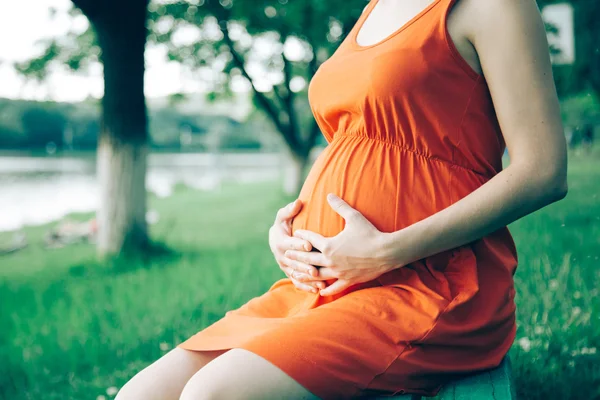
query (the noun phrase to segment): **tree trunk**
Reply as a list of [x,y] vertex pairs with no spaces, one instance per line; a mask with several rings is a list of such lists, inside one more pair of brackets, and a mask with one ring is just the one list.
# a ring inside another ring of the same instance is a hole
[[288,159],[289,160],[286,164],[284,169],[283,184],[283,190],[286,195],[297,196],[299,193],[304,181],[304,175],[308,162],[308,156],[300,155],[292,151]]
[[97,215],[98,227],[97,248],[99,255],[119,254],[124,250],[134,250],[144,248],[148,242],[146,218],[146,191],[145,186],[148,146],[147,113],[144,95],[144,53],[146,38],[146,1],[127,1],[120,5],[118,10],[108,10],[94,23],[102,53],[101,59],[104,67],[104,88],[102,124],[99,140],[97,168],[100,187],[100,203]]

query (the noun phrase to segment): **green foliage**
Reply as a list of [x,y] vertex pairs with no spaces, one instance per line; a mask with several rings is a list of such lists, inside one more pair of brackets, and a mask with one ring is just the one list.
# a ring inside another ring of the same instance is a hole
[[[364,6],[364,0],[321,2],[239,1],[232,7],[233,2],[208,0],[196,5],[184,1],[166,2],[152,2],[149,6],[149,17],[146,24],[149,34],[148,40],[152,43],[160,43],[168,46],[168,59],[181,63],[190,69],[210,71],[206,76],[209,87],[207,98],[211,102],[233,96],[230,83],[232,79],[245,80],[251,83],[255,93],[254,102],[258,109],[262,109],[293,150],[305,156],[321,137],[305,100],[306,94],[305,88],[296,95],[290,85],[293,78],[302,77],[307,84],[320,63],[329,56],[352,25]],[[91,25],[82,32],[70,31],[66,37],[46,40],[46,51],[38,57],[16,66],[19,71],[27,76],[44,79],[52,65],[63,65],[73,70],[85,69],[90,63],[98,61],[99,49],[97,38]],[[282,82],[273,84],[271,90],[258,90],[257,81],[262,77],[250,76],[250,63],[259,64],[270,75],[283,75]],[[298,40],[305,53],[300,58],[292,60],[283,53],[284,44],[291,39]],[[261,59],[254,56],[256,42],[267,37],[271,39],[273,51]],[[200,38],[189,43],[181,43],[176,40],[183,29],[196,29]],[[98,7],[92,2],[80,0],[75,2],[89,15],[95,15],[98,19]],[[183,96],[173,95],[170,100],[173,106],[183,101]],[[242,144],[236,139],[224,138],[225,142]],[[73,8],[71,15],[81,15],[79,9]],[[162,130],[151,128],[158,133]]]
[[[52,66],[64,66],[73,71],[85,71],[91,64],[99,61],[100,50],[95,33],[92,27],[88,24],[87,28],[83,32],[79,32],[71,30],[63,37],[54,37],[38,41],[43,45],[44,51],[39,56],[27,61],[15,63],[16,70],[25,76],[44,81]],[[72,17],[81,16],[81,11],[74,7],[70,12]]]
[[0,124],[0,149],[18,149],[24,147],[25,139],[23,132],[12,128],[1,123]]
[[561,99],[561,108],[562,118],[565,125],[574,126],[586,123],[600,125],[600,100],[594,92],[590,91],[571,96],[567,96]]
[[246,135],[234,135],[230,134],[225,136],[220,140],[221,148],[231,150],[229,149],[252,150],[258,150],[262,147],[262,143],[258,140],[254,138],[250,137]]
[[22,121],[25,132],[32,147],[43,147],[49,142],[53,142],[61,149],[63,142],[63,135],[66,125],[66,120],[63,114],[56,110],[41,108],[29,108],[24,111],[22,115]]
[[[575,41],[576,45],[575,54],[576,59],[574,66],[554,66],[554,74],[558,90],[561,95],[569,95],[588,90],[593,90],[596,96],[600,96],[600,44],[598,40],[600,36],[600,2],[593,0],[569,0],[574,7],[575,31]],[[551,4],[561,3],[565,0],[537,0],[540,7]],[[555,26],[549,28],[556,30]]]
[[38,57],[22,63],[15,63],[15,69],[22,74],[34,77],[42,81],[47,75],[50,62],[54,61],[60,53],[60,48],[56,41],[52,40],[47,45],[44,52]]
[[[165,44],[168,48],[168,59],[179,62],[192,70],[209,71],[212,98],[230,94],[232,80],[247,80],[254,92],[254,106],[265,113],[291,149],[299,155],[306,156],[320,135],[311,113],[305,113],[299,105],[306,106],[306,86],[311,79],[319,64],[329,57],[352,26],[365,5],[364,0],[319,2],[315,1],[292,2],[271,0],[251,1],[247,0],[225,1],[207,0],[198,5],[194,2],[180,1],[165,3],[151,2],[149,28],[151,32],[149,40]],[[179,33],[195,31],[200,39],[181,44]],[[303,78],[305,87],[296,94],[291,84],[294,78]],[[285,47],[294,42],[300,50],[295,54],[286,54]],[[260,77],[252,73],[252,69],[259,65],[262,72]],[[264,77],[272,77],[269,83]],[[261,42],[263,50],[259,52]]]
[[48,142],[53,142],[57,145],[59,150],[63,141],[65,129],[71,131],[74,146],[78,149],[95,149],[99,126],[99,115],[98,104],[91,102],[82,102],[77,104],[50,102],[39,102],[33,101],[0,99],[0,149],[32,150],[44,148]]
[[[236,0],[234,6],[232,1],[222,1],[208,0],[199,5],[192,1],[178,1],[166,3],[153,2],[150,6],[151,16],[150,28],[154,27],[163,17],[172,21],[171,28],[166,32],[154,33],[154,38],[161,42],[172,42],[173,36],[177,29],[189,24],[203,28],[205,23],[211,24],[217,21],[222,25],[234,22],[240,24],[248,34],[254,37],[268,33],[284,38],[294,36],[306,41],[315,49],[326,48],[330,52],[336,48],[341,37],[347,33],[366,4],[366,0],[353,0],[349,1],[335,0],[325,2],[313,0],[294,2],[274,0]],[[203,41],[217,43],[225,38],[215,33],[214,35],[204,35]],[[340,24],[342,29],[332,32],[331,26],[336,23]]]
[[[19,150],[44,149],[49,142],[53,142],[61,150],[63,146],[64,134],[66,130],[72,135],[72,146],[68,149],[81,150],[95,150],[100,129],[100,112],[98,102],[64,103],[0,99],[0,149]],[[217,134],[216,148],[226,150],[240,149],[255,150],[266,146],[272,150],[281,148],[281,143],[271,143],[276,133],[269,130],[269,123],[263,119],[251,118],[243,124],[226,115],[204,114],[167,105],[153,106],[149,110],[151,145],[154,149],[197,151],[209,150],[207,146],[207,135]],[[182,147],[180,135],[185,132],[191,135],[191,142]],[[182,99],[179,105],[185,105],[186,100]]]

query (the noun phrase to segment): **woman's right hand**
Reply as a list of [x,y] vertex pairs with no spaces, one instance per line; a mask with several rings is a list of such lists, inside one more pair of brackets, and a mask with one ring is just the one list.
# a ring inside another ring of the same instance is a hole
[[297,200],[278,210],[274,223],[269,230],[269,245],[280,268],[298,289],[313,293],[318,293],[319,289],[324,289],[325,283],[321,280],[311,280],[312,277],[318,276],[318,272],[316,267],[293,260],[288,259],[285,255],[286,250],[298,250],[309,251],[313,248],[309,241],[292,236],[291,222],[301,209],[302,205],[301,200]]

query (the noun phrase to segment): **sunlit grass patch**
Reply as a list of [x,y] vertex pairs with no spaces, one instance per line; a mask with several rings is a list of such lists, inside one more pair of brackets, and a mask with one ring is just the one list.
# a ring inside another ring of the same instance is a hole
[[[152,226],[152,236],[174,253],[129,265],[130,260],[114,260],[107,264],[95,262],[93,246],[82,244],[48,251],[38,244],[48,226],[27,228],[30,247],[0,260],[0,398],[13,399],[112,399],[116,391],[136,372],[200,329],[217,320],[227,311],[264,292],[281,275],[267,245],[267,234],[277,209],[289,200],[281,196],[276,184],[228,186],[215,193],[179,189],[172,198],[151,200],[151,208],[159,212],[159,222]],[[573,157],[569,167],[569,193],[566,199],[510,225],[519,253],[519,266],[516,274],[518,335],[511,352],[518,391],[522,399],[588,399],[600,396],[599,317],[600,209],[600,157],[593,154]]]

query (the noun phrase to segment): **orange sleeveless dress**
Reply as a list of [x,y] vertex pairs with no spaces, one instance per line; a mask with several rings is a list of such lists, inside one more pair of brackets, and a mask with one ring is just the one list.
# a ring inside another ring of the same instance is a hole
[[[361,46],[356,42],[357,32],[379,0],[372,0],[353,28],[332,56],[320,66],[309,86],[310,106],[328,144],[313,165],[299,196],[305,204],[293,222],[292,229],[308,229],[330,237],[342,231],[345,221],[329,207],[325,197],[329,192],[339,195],[383,232],[398,231],[443,209],[480,187],[502,169],[501,157],[505,147],[486,82],[459,54],[446,29],[447,15],[455,0],[435,0],[400,29],[375,45]],[[328,298],[298,290],[287,277],[274,283],[270,289],[180,344],[181,348],[195,350],[246,349],[270,361],[318,397],[329,400],[406,393],[435,395],[447,381],[468,373],[498,366],[516,337],[513,275],[517,265],[517,253],[511,236],[506,226],[483,238],[415,262]]]

